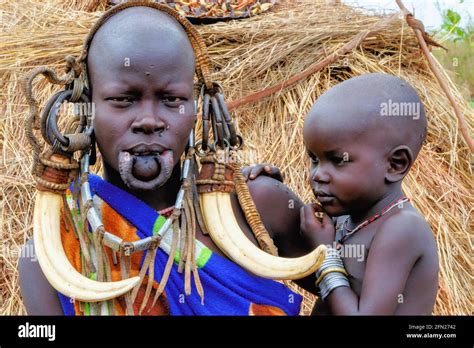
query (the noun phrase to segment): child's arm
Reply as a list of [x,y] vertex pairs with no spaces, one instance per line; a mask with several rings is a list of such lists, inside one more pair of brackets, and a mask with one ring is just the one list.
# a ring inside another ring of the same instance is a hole
[[[304,205],[294,192],[282,183],[266,175],[260,175],[255,179],[247,182],[251,195],[254,201],[263,223],[278,249],[278,256],[292,258],[299,257],[307,254],[313,251],[312,245],[300,232],[300,208]],[[311,292],[316,294],[316,288],[314,284],[314,275],[310,275],[306,277],[295,281],[298,285]]]
[[[409,275],[422,252],[422,239],[417,237],[418,229],[424,228],[417,218],[410,218],[405,214],[398,214],[390,217],[386,220],[377,232],[372,242],[365,269],[360,298],[350,287],[338,287],[331,292],[325,300],[328,304],[333,315],[393,315],[400,301],[403,297],[403,292]],[[334,228],[327,214],[321,224],[314,216],[314,211],[310,205],[302,208],[302,229],[306,235],[311,234],[316,244],[331,244],[334,239]]]

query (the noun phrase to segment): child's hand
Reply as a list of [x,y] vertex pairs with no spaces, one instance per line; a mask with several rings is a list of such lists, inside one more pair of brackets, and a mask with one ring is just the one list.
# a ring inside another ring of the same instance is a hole
[[[335,228],[332,219],[322,210],[321,206],[314,204],[307,204],[300,209],[300,220],[301,218],[300,226],[301,234],[307,239],[308,239],[314,248],[322,244],[327,245],[332,245],[335,239]],[[318,217],[314,214],[322,215],[322,219]]]
[[258,165],[243,168],[242,171],[244,177],[246,181],[254,179],[261,175],[269,176],[274,179],[279,180],[277,181],[283,182],[283,176],[279,169],[275,166],[268,164],[256,164]]

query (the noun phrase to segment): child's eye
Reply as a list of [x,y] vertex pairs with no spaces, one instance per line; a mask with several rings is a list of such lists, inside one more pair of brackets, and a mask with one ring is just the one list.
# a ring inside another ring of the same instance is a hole
[[344,157],[333,156],[332,158],[331,156],[331,160],[334,164],[338,165],[342,165],[346,162],[347,162]]
[[311,164],[314,165],[318,165],[319,163],[319,159],[314,155],[310,153],[308,153],[308,155],[310,159]]

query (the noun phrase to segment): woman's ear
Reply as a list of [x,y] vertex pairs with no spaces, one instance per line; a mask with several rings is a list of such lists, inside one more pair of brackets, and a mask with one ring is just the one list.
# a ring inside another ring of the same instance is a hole
[[403,179],[406,175],[411,167],[413,160],[413,155],[412,151],[408,146],[404,145],[400,145],[391,150],[389,154],[387,159],[389,164],[388,169],[385,175],[385,180],[391,183],[397,182]]
[[94,165],[96,163],[97,159],[97,151],[96,147],[95,134],[94,129],[91,134],[91,143],[90,154],[89,163],[90,165]]

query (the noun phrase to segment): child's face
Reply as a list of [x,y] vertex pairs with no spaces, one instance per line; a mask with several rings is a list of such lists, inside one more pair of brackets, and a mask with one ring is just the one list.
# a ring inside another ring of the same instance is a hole
[[320,122],[314,117],[304,124],[304,141],[310,160],[310,181],[313,192],[325,211],[332,216],[348,215],[367,210],[384,193],[385,183],[384,179],[387,167],[383,146],[377,146],[377,137],[374,132],[366,131],[351,134],[347,127],[339,127],[335,124],[330,122]]
[[[135,176],[144,181],[148,181],[157,176],[157,172],[165,170],[171,172],[173,167],[177,164],[185,148],[189,134],[195,122],[195,115],[193,95],[193,82],[194,66],[189,63],[189,53],[171,45],[158,46],[149,42],[137,42],[136,46],[124,52],[113,53],[101,61],[100,68],[95,65],[90,74],[93,95],[92,99],[95,104],[96,112],[94,126],[97,143],[106,164],[118,172],[125,151],[130,154],[134,164],[133,171]],[[158,166],[148,152],[167,153],[166,159]]]

